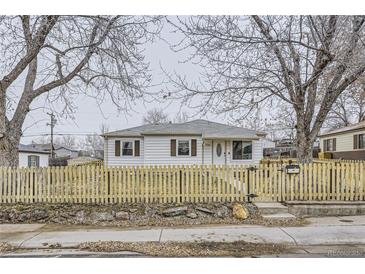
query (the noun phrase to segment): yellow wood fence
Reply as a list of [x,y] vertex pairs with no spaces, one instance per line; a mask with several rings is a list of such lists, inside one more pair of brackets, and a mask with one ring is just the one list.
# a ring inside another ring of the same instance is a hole
[[301,165],[299,174],[286,174],[285,165],[275,163],[263,164],[253,167],[243,165],[235,166],[175,166],[121,167],[111,168],[92,166],[88,166],[37,168],[28,169],[24,168],[0,168],[0,203],[92,203],[96,204],[129,203],[163,203],[196,202],[243,201],[247,200],[247,194],[254,194],[258,196],[253,201],[325,200],[356,201],[365,200],[365,180],[364,176],[365,166],[363,162],[354,163],[342,162],[324,162]]

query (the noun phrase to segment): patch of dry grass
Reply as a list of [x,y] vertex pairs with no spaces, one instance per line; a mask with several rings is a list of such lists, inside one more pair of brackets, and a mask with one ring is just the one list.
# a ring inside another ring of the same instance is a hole
[[162,243],[158,242],[132,243],[127,243],[116,241],[101,241],[97,242],[87,242],[80,245],[78,249],[94,252],[115,252],[126,251],[137,252],[148,256],[167,257],[249,257],[263,255],[268,255],[284,253],[287,249],[283,246],[274,244],[262,244],[248,243],[243,241],[229,242],[194,242],[190,243],[176,242],[166,242]]
[[15,247],[10,244],[6,242],[0,242],[0,253],[4,253],[9,252],[15,250]]

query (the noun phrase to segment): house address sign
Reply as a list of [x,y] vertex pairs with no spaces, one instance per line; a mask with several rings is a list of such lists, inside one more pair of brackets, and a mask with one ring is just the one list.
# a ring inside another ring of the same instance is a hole
[[300,166],[298,165],[290,164],[291,165],[287,165],[285,168],[287,174],[299,174],[300,172]]

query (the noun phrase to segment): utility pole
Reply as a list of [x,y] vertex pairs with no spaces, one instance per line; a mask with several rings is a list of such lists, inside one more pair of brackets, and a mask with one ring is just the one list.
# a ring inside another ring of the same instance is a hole
[[53,129],[57,121],[55,118],[55,116],[52,111],[52,113],[48,113],[46,114],[50,116],[50,123],[46,123],[48,124],[46,125],[51,127],[51,159],[55,158],[54,157],[54,153],[53,140]]

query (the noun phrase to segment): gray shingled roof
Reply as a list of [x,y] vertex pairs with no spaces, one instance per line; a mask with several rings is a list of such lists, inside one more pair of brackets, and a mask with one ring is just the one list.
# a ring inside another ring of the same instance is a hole
[[364,129],[365,127],[365,121],[361,121],[361,122],[348,126],[340,128],[333,130],[320,134],[319,135],[320,137],[335,134],[339,134],[344,132],[356,130],[360,129]]
[[111,137],[123,137],[151,135],[200,135],[204,138],[250,138],[255,139],[266,134],[262,132],[258,132],[253,130],[247,129],[240,127],[232,126],[200,119],[188,122],[182,123],[157,124],[153,125],[144,125],[132,128],[106,133],[102,136]]
[[27,145],[21,144],[19,144],[18,148],[19,152],[23,152],[36,153],[46,154],[50,154],[50,152],[49,151],[45,151],[39,148],[38,148],[31,144]]
[[[38,144],[35,143],[31,144],[33,147],[41,151],[50,151],[51,149],[51,145],[50,143],[44,144]],[[56,150],[63,148],[70,151],[78,152],[78,150],[67,148],[69,147],[62,146],[55,144],[53,146],[55,151]]]

